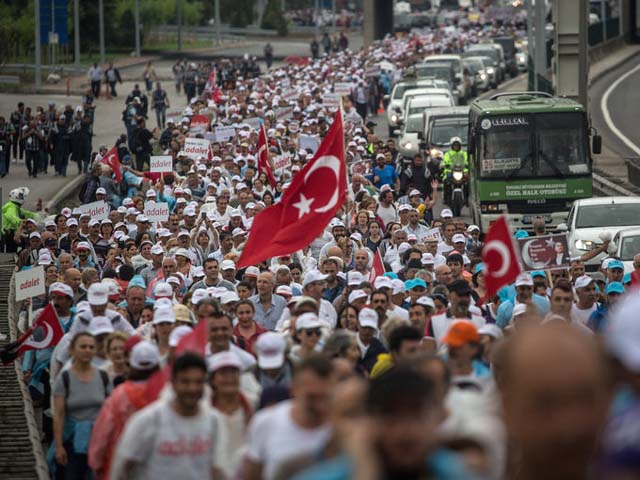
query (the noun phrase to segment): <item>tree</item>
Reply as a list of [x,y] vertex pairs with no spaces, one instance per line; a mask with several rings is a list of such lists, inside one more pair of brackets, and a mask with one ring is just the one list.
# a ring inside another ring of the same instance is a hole
[[280,36],[286,36],[288,33],[288,28],[286,20],[281,9],[281,0],[269,0],[262,22],[261,28],[266,29],[272,29],[277,31]]
[[255,0],[221,0],[220,6],[221,16],[221,22],[228,23],[233,27],[243,28],[251,24],[254,20],[254,12]]

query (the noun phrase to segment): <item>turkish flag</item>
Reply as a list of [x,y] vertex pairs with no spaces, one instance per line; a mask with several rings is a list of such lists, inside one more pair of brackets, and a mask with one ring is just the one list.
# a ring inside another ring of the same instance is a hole
[[8,345],[0,351],[0,357],[4,363],[8,363],[14,360],[28,350],[40,350],[54,347],[60,340],[64,334],[54,307],[49,303],[42,311],[31,327],[17,340]]
[[[209,327],[207,319],[199,320],[198,326],[188,334],[183,337],[175,348],[174,358],[187,351],[189,351],[204,356],[209,337]],[[158,397],[164,386],[170,378],[171,369],[171,365],[167,365],[150,377],[146,384],[146,397],[149,402],[155,401]]]
[[369,277],[369,282],[373,284],[376,277],[384,275],[385,269],[381,255],[379,250],[377,248],[375,252]]
[[266,173],[269,182],[272,188],[275,188],[276,181],[270,164],[268,158],[268,145],[266,133],[264,125],[260,126],[258,141],[258,172],[261,173],[263,172]]
[[511,284],[522,271],[516,252],[511,233],[507,221],[507,217],[503,215],[499,219],[492,223],[485,238],[485,244],[482,251],[482,260],[484,267],[486,290],[486,299],[490,298],[497,293],[499,289],[506,285]]
[[295,176],[279,202],[257,214],[238,264],[238,269],[258,263],[272,257],[287,254],[305,247],[318,237],[343,203],[347,193],[346,169],[344,155],[344,135],[342,115],[339,109],[335,115],[333,123],[313,159]]
[[123,178],[117,149],[114,145],[102,158],[101,162],[106,164],[110,166],[114,173],[116,182],[121,182]]

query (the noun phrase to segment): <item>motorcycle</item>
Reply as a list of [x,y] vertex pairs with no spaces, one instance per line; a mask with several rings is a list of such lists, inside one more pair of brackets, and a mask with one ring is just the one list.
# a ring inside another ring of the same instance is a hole
[[466,196],[468,176],[464,171],[463,165],[459,164],[455,164],[450,175],[451,189],[451,195],[450,206],[454,216],[459,217],[461,214],[463,208],[467,201]]

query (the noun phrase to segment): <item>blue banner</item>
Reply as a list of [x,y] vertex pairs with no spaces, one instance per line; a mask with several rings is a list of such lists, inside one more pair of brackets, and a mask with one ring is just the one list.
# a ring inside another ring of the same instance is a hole
[[62,45],[68,44],[68,0],[40,0],[40,6],[41,28],[40,27],[41,41],[43,45],[50,45],[50,33],[57,35],[57,44]]

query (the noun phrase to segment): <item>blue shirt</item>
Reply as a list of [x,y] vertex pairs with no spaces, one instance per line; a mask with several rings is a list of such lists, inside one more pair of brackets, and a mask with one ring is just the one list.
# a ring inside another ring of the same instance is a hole
[[[503,329],[510,323],[515,303],[515,299],[513,300],[508,300],[504,302],[498,307],[496,320],[496,324]],[[550,311],[550,304],[548,299],[533,293],[532,298],[533,303],[536,307],[541,316],[545,316]]]
[[259,324],[270,331],[274,331],[279,320],[287,304],[286,300],[282,297],[278,295],[272,294],[271,299],[271,306],[265,311],[258,295],[250,296],[250,301],[254,304],[255,308],[254,320]]
[[386,165],[382,168],[378,168],[377,166],[373,168],[373,177],[377,176],[380,180],[374,184],[378,188],[384,185],[389,185],[393,187],[398,177],[394,167],[390,165]]

